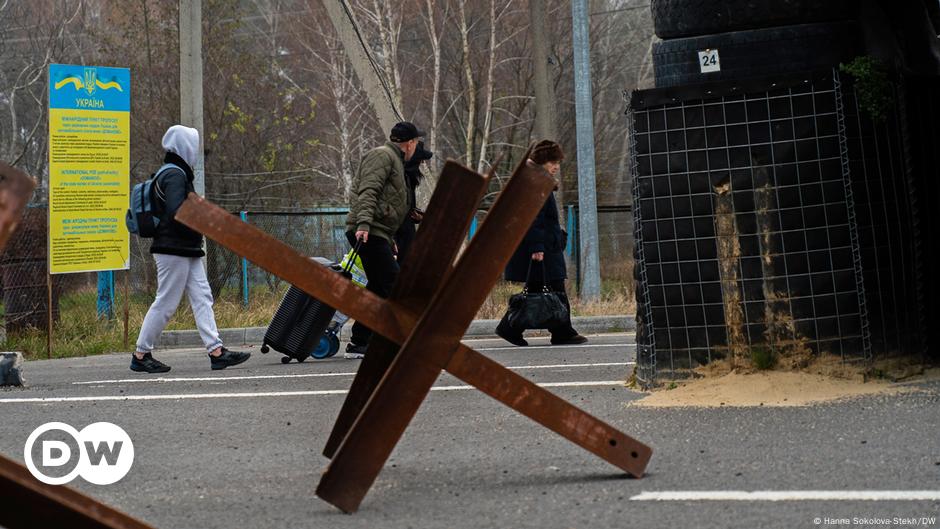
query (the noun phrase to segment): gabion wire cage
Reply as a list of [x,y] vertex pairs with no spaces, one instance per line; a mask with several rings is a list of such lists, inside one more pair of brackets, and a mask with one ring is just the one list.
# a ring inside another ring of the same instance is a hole
[[851,87],[834,70],[795,77],[634,92],[629,112],[633,140],[633,189],[636,247],[638,378],[642,385],[652,385],[658,376],[674,377],[719,358],[748,358],[757,350],[771,351],[775,356],[802,363],[822,354],[836,355],[845,362],[871,362],[875,355],[925,354],[918,278],[923,274],[913,248],[920,235],[910,213],[913,194],[903,153],[902,114],[893,108],[886,121],[875,123],[861,112]]

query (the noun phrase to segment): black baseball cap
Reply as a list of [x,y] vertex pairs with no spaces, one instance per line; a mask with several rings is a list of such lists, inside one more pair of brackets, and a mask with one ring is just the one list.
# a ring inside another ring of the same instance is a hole
[[425,136],[425,132],[421,131],[411,122],[399,122],[393,126],[389,139],[393,142],[400,143],[408,141],[415,138]]

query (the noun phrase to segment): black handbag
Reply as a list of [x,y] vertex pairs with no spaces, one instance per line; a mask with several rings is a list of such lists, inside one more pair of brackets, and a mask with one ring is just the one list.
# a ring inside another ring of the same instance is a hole
[[[551,291],[545,283],[545,264],[543,259],[542,263],[543,271],[543,286],[541,292],[529,292],[525,286],[521,292],[510,297],[507,318],[511,327],[521,330],[528,329],[548,329],[564,323],[567,317],[567,308],[557,293]],[[531,261],[530,261],[526,280],[527,284],[531,271]]]

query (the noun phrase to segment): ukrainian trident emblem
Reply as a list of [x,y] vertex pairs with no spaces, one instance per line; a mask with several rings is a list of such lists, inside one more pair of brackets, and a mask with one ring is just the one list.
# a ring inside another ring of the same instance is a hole
[[84,68],[84,79],[83,86],[87,93],[91,95],[95,92],[96,88],[97,68]]

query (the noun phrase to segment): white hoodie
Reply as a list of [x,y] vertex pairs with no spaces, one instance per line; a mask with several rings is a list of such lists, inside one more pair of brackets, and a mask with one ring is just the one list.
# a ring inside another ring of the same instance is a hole
[[162,145],[165,151],[172,152],[180,156],[191,168],[195,168],[199,144],[199,133],[197,129],[188,127],[181,125],[173,125],[166,132],[162,140]]

